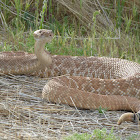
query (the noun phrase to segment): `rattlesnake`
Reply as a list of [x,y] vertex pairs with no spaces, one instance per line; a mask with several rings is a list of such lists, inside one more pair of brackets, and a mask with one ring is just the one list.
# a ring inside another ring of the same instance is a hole
[[139,116],[140,108],[140,64],[126,60],[121,59],[117,58],[97,57],[71,56],[62,56],[54,55],[52,56],[46,51],[44,49],[45,44],[51,41],[53,37],[53,34],[51,30],[41,29],[34,32],[34,37],[36,41],[35,46],[35,54],[31,54],[23,52],[0,52],[0,74],[10,74],[8,73],[17,74],[25,74],[36,75],[42,77],[54,77],[46,83],[42,91],[43,98],[51,102],[65,104],[79,108],[86,109],[98,109],[100,106],[109,110],[127,110],[139,113],[126,113],[121,116],[118,122],[119,125],[124,121],[136,121],[140,120],[140,114]]

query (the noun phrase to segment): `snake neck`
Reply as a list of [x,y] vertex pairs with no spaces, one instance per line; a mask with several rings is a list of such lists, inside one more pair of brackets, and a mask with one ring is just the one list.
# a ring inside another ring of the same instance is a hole
[[34,49],[35,53],[35,55],[36,55],[40,65],[40,67],[44,67],[42,68],[50,66],[52,63],[52,59],[50,54],[48,53],[50,52],[48,52],[44,49],[46,42],[38,40],[36,40]]

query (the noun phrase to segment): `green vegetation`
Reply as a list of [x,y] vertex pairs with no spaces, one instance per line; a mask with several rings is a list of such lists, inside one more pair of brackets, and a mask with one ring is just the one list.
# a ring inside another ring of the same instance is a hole
[[[104,128],[102,129],[95,129],[93,132],[93,134],[84,133],[82,134],[78,134],[76,133],[68,137],[64,138],[66,140],[121,140],[121,138],[117,136],[114,135],[113,126],[110,132],[106,131],[108,130]],[[124,139],[129,140],[138,140],[139,138],[139,136],[137,135],[130,135],[132,136],[128,136]]]
[[[99,56],[116,57],[133,61],[140,63],[140,20],[140,9],[139,11],[140,4],[139,0],[132,1],[124,0],[113,1],[109,0],[98,0],[101,2],[96,4],[91,0],[78,0],[80,1],[68,0],[59,1],[53,0],[28,0],[24,1],[18,0],[2,0],[0,3],[0,51],[17,51],[21,50],[31,52],[33,52],[34,48],[34,44],[33,31],[40,28],[45,28],[53,30],[55,35],[54,39],[51,43],[46,45],[49,51],[53,54],[66,55]],[[105,128],[101,130],[98,129],[94,130],[93,134],[75,134],[65,139],[68,140],[75,140],[98,139],[113,140],[118,139],[113,133],[113,128],[109,134]],[[99,108],[99,112],[102,112],[102,108]],[[132,139],[138,138],[135,135]]]
[[[81,134],[78,134],[76,133],[68,137],[64,138],[66,140],[121,140],[121,138],[118,138],[120,137],[114,135],[113,126],[110,132],[108,132],[108,130],[104,128],[102,129],[95,129],[92,134],[85,133]],[[137,135],[132,135],[125,138],[127,140],[138,140],[139,138],[139,136]]]
[[[120,137],[114,135],[113,131],[113,127],[110,132],[106,131],[108,130],[104,128],[103,129],[99,130],[101,129],[95,129],[93,132],[93,134],[86,134],[88,133],[78,134],[76,133],[68,137],[64,138],[64,140],[121,140],[121,138],[118,138]],[[139,138],[139,136],[137,135],[131,135],[133,136],[126,137],[125,140],[138,140]]]
[[101,105],[98,109],[99,113],[103,113],[103,112],[107,111],[107,108],[102,108]]
[[89,134],[85,133],[81,134],[73,134],[73,135],[66,138],[65,140],[118,140],[120,139],[116,137],[113,133],[113,127],[110,133],[109,134],[105,128],[102,129],[101,130],[99,129],[95,129],[93,132],[93,134]]
[[[33,52],[34,39],[32,34],[35,29],[42,28],[46,28],[54,30],[55,37],[52,43],[47,45],[48,50],[53,54],[66,55],[100,56],[115,57],[126,59],[140,63],[140,46],[139,39],[140,33],[139,14],[139,10],[138,8],[140,4],[139,1],[129,3],[126,1],[117,1],[116,3],[111,1],[100,1],[99,5],[102,5],[106,7],[106,10],[101,8],[97,10],[90,10],[96,8],[93,1],[93,5],[88,5],[90,11],[86,10],[87,6],[86,1],[82,0],[78,1],[71,1],[63,0],[65,1],[45,0],[36,0],[33,2],[29,0],[22,2],[19,0],[4,0],[0,2],[1,6],[0,8],[1,10],[0,23],[1,27],[0,38],[2,38],[0,45],[0,51],[14,51],[21,50],[31,52]],[[88,12],[89,16],[86,16],[87,12]],[[111,16],[106,17],[107,14]],[[119,33],[119,28],[121,32]]]

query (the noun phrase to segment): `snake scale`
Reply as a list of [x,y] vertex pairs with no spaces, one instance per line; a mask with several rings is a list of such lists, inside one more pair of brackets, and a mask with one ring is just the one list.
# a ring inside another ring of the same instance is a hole
[[36,54],[31,54],[24,52],[0,52],[0,74],[13,74],[18,75],[22,74],[33,75],[43,77],[52,77],[43,88],[41,96],[48,101],[55,103],[63,104],[67,104],[78,108],[87,109],[98,109],[99,107],[106,108],[109,110],[124,110],[131,111],[130,113],[126,113],[121,116],[118,121],[118,124],[120,124],[124,121],[131,121],[135,122],[140,120],[140,64],[126,60],[121,59],[117,58],[97,57],[71,56],[67,56],[51,55],[48,51],[44,50],[45,44],[50,42],[53,38],[53,34],[51,30],[41,29],[34,32],[34,37],[36,41],[34,50]]

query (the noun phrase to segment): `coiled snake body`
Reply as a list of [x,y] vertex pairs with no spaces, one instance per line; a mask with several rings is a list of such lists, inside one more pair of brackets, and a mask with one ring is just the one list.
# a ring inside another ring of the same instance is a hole
[[42,93],[43,98],[47,99],[48,101],[56,103],[67,104],[71,106],[76,106],[77,108],[90,109],[98,109],[100,106],[109,110],[126,110],[134,112],[132,113],[126,113],[122,115],[119,119],[118,124],[120,124],[124,121],[136,121],[140,120],[140,114],[139,116],[140,108],[140,64],[126,60],[116,58],[98,57],[68,56],[58,56],[56,55],[52,56],[46,51],[44,49],[45,44],[51,41],[53,34],[51,30],[40,29],[34,32],[34,36],[36,40],[35,47],[35,54],[30,54],[23,52],[0,52],[0,73],[9,74],[9,73],[16,74],[28,74],[35,75],[43,77],[55,77],[48,81],[44,87]]

